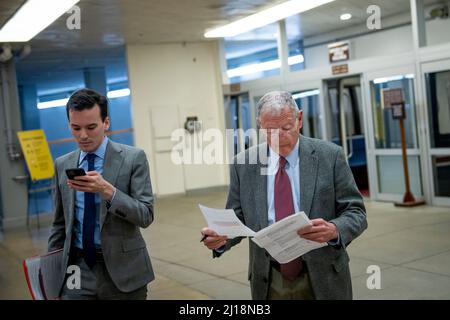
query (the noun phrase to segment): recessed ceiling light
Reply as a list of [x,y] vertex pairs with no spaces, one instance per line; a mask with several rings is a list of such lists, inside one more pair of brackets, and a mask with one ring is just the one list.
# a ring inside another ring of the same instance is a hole
[[342,21],[348,20],[352,18],[352,15],[349,13],[345,13],[340,16],[340,20],[344,20]]

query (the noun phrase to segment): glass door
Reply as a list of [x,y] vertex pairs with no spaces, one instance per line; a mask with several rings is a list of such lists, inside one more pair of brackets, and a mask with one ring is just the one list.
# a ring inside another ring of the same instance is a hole
[[417,114],[414,87],[414,68],[414,66],[378,72],[364,75],[364,82],[370,84],[366,89],[365,95],[368,100],[369,109],[367,113],[368,117],[369,139],[370,174],[375,200],[402,201],[405,188],[401,148],[401,137],[399,121],[393,118],[391,109],[384,106],[383,93],[384,89],[402,88],[405,105],[406,120],[404,120],[411,192],[417,200],[423,200],[424,194],[422,185],[421,162],[417,126]]
[[[249,97],[248,93],[241,93],[243,94],[231,95],[227,95],[224,97],[224,101],[226,117],[226,129],[234,129],[234,141],[233,145],[235,154],[247,149],[250,145],[250,137],[244,132],[253,127],[252,126],[251,113],[250,108]],[[231,152],[233,150],[228,150]]]
[[425,79],[426,101],[428,132],[428,141],[426,155],[429,161],[429,165],[428,180],[431,185],[432,203],[435,205],[443,205],[450,206],[450,60],[422,64],[422,69]]
[[319,100],[320,90],[318,89],[309,90],[297,91],[292,92],[292,96],[300,110],[303,110],[303,124],[301,130],[301,134],[305,136],[313,138],[322,139],[323,137],[322,133],[320,99]]
[[370,196],[370,192],[368,174],[366,148],[366,141],[362,94],[360,76],[352,76],[352,77],[329,79],[324,82],[325,92],[325,109],[327,132],[327,140],[331,141],[343,147],[345,153],[357,185],[361,193],[365,196]]

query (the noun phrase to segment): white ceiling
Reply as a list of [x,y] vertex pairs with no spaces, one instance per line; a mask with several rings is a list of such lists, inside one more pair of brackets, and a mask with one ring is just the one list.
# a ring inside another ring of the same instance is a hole
[[[81,9],[81,30],[75,30],[71,31],[66,28],[66,20],[69,14],[63,16],[32,40],[33,44],[55,48],[78,49],[81,42],[84,47],[113,46],[127,44],[142,44],[191,41],[205,41],[203,34],[205,30],[222,25],[287,0],[82,0],[77,4]],[[348,25],[362,23],[367,17],[366,9],[370,5],[378,5],[381,9],[383,18],[409,11],[409,0],[337,0],[301,14],[301,24],[302,34],[306,37],[343,27],[343,22],[339,20],[340,13],[351,12],[354,18],[344,23]],[[25,0],[0,0],[0,26],[20,7]],[[440,2],[439,0],[425,0],[425,4]]]
[[[286,0],[81,0],[78,4],[81,9],[81,30],[68,30],[65,23],[70,14],[66,14],[30,41],[32,52],[28,57],[17,64],[21,82],[43,82],[43,75],[51,77],[88,66],[103,65],[107,64],[116,67],[117,71],[110,71],[118,77],[126,76],[123,48],[125,44],[150,44],[172,42],[212,41],[202,38],[205,30],[230,22]],[[328,4],[301,14],[299,21],[287,26],[291,33],[298,32],[304,38],[322,34],[338,29],[363,23],[367,17],[366,9],[370,4],[380,5],[382,18],[409,11],[409,0],[337,0]],[[4,24],[21,5],[25,0],[0,0],[0,26]],[[351,12],[354,18],[345,22],[339,20],[340,13]],[[425,0],[426,4],[441,2],[438,0]],[[255,38],[258,30],[249,36]]]
[[[68,30],[65,23],[71,14],[64,15],[30,41],[32,53],[17,64],[20,83],[38,83],[38,89],[45,92],[56,80],[60,86],[77,81],[82,81],[81,69],[85,67],[107,65],[108,77],[121,78],[126,77],[126,68],[123,49],[125,44],[151,44],[155,43],[205,41],[203,34],[207,29],[256,12],[263,8],[285,1],[282,0],[120,0],[81,0],[78,4],[81,10],[81,30]],[[25,2],[20,0],[0,0],[0,26]]]

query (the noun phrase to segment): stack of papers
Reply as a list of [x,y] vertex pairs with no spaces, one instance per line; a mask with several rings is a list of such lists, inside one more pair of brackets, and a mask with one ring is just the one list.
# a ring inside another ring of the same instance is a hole
[[61,248],[60,250],[54,251],[41,256],[37,256],[25,259],[23,262],[23,266],[27,283],[32,297],[35,300],[52,300],[58,298],[60,289],[61,269],[63,251]]
[[199,205],[200,208],[210,229],[214,230],[218,234],[229,238],[242,237],[252,237],[252,241],[262,248],[266,249],[273,258],[280,263],[287,263],[305,254],[310,251],[327,245],[327,243],[321,243],[301,238],[297,233],[298,230],[306,226],[311,225],[311,222],[304,212],[298,212],[271,225],[255,233],[241,222],[232,209],[214,209]]

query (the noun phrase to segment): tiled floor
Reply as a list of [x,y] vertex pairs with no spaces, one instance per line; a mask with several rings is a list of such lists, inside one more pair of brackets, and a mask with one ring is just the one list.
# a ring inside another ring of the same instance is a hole
[[[355,299],[450,299],[450,209],[426,206],[411,208],[396,208],[392,204],[366,201],[369,227],[363,235],[352,243],[348,248],[351,259],[351,267]],[[211,192],[198,195],[182,196],[160,199],[156,202],[156,220],[151,226],[143,231],[156,273],[156,280],[149,285],[149,299],[251,299],[247,279],[248,245],[246,240],[219,259],[212,259],[211,254],[200,242],[200,230],[204,225],[204,220],[198,208],[198,203],[213,207],[224,207],[226,192]],[[22,228],[7,231],[0,238],[0,299],[29,299],[21,264],[23,258],[45,251],[49,228],[47,222],[46,227],[26,229]],[[381,289],[368,289],[367,284],[370,274],[366,271],[370,265],[377,265],[381,270]]]

